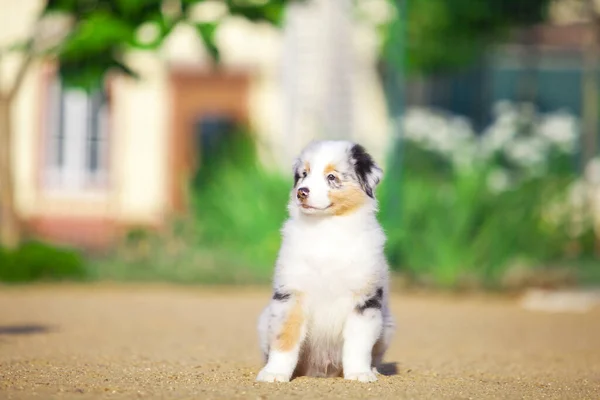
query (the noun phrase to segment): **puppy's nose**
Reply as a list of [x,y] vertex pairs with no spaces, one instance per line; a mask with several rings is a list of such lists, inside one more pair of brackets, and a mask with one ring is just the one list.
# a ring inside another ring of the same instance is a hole
[[309,189],[306,187],[302,187],[297,190],[297,198],[301,200],[303,200],[307,198],[309,194]]

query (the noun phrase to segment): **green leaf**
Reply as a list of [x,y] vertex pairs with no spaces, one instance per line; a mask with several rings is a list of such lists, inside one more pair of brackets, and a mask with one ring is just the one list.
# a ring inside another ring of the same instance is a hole
[[44,9],[43,14],[50,12],[57,11],[74,12],[78,9],[78,5],[79,1],[77,0],[47,0],[46,5]]
[[203,41],[209,53],[215,62],[219,62],[220,58],[219,51],[215,43],[215,33],[218,26],[217,22],[209,22],[205,23],[200,23],[194,24]]
[[227,5],[231,15],[241,16],[253,22],[269,22],[279,26],[283,19],[283,14],[286,1],[282,0],[273,0],[259,3],[247,1],[226,0]]
[[[73,27],[71,32],[58,47],[50,50],[58,58],[60,73],[66,85],[89,89],[101,85],[106,74],[113,70],[130,76],[137,76],[122,61],[122,55],[131,48],[155,51],[163,44],[165,39],[178,23],[188,21],[190,8],[204,0],[180,0],[181,11],[171,15],[163,13],[165,0],[46,0],[43,15],[53,12],[63,12],[73,18]],[[277,22],[281,20],[286,0],[255,1],[225,0],[231,15],[241,16],[251,21],[264,21]],[[216,62],[220,58],[215,36],[218,24],[214,23],[198,23],[193,25],[202,39],[209,53]],[[145,37],[138,37],[137,33],[149,26],[150,34]]]
[[69,55],[73,57],[78,57],[85,54],[93,54],[100,53],[110,48],[121,45],[134,42],[135,27],[130,25],[126,22],[110,14],[104,13],[92,14],[89,18],[83,20],[76,26],[75,30],[66,40],[61,51],[62,55]]
[[63,83],[66,86],[91,91],[101,87],[104,83],[106,75],[113,71],[134,78],[138,78],[138,74],[126,65],[121,59],[122,58],[116,50],[108,50],[105,52],[78,59],[59,59],[59,74]]
[[138,13],[141,9],[150,5],[159,6],[160,8],[161,1],[137,0],[116,0],[115,2],[117,6],[119,11],[125,15],[134,15]]

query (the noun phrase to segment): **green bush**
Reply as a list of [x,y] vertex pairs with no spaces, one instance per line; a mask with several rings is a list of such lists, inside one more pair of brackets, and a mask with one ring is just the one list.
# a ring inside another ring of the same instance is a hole
[[395,217],[391,217],[392,207],[385,200],[395,184],[389,180],[383,182],[380,194],[382,200],[380,218],[388,236],[387,253],[392,266],[418,279],[424,278],[439,287],[455,287],[465,282],[496,286],[513,262],[524,259],[528,260],[533,268],[565,257],[565,246],[571,239],[566,235],[564,227],[551,225],[544,220],[543,212],[547,201],[561,196],[566,178],[539,179],[522,184],[519,188],[501,193],[490,193],[486,183],[488,174],[483,168],[459,172],[444,182],[437,182],[412,175],[411,170],[406,170],[403,176],[400,206]]
[[198,238],[201,245],[229,255],[232,260],[245,263],[261,275],[269,274],[272,269],[280,243],[280,229],[287,215],[286,207],[292,184],[291,178],[287,178],[278,173],[267,171],[259,162],[251,135],[240,134],[223,143],[219,152],[215,154],[214,161],[207,167],[199,171],[192,193],[194,217],[199,233]]
[[11,251],[4,249],[0,249],[0,281],[15,283],[20,282],[43,281],[70,280],[79,280],[86,277],[87,271],[82,257],[77,253],[71,250],[59,248],[46,244],[38,242],[27,242],[15,250]]
[[405,118],[401,177],[389,170],[379,193],[381,202],[380,219],[388,236],[387,253],[392,266],[417,280],[441,287],[453,288],[463,285],[498,287],[513,267],[539,269],[541,273],[550,266],[571,262],[568,246],[579,248],[577,257],[588,257],[592,252],[590,219],[582,218],[583,222],[577,223],[577,211],[569,203],[577,177],[573,161],[574,142],[578,139],[571,118],[566,115],[539,116],[527,108],[522,109],[504,104],[495,122],[483,133],[476,136],[465,122],[455,117],[419,109]]
[[168,229],[153,233],[138,229],[132,230],[120,248],[107,258],[96,260],[92,263],[92,276],[97,279],[145,281],[166,281],[184,283],[232,284],[264,283],[270,280],[280,241],[280,228],[286,216],[286,207],[291,181],[278,174],[267,171],[260,165],[252,137],[244,132],[235,132],[227,140],[221,141],[210,153],[210,158],[202,160],[202,165],[192,183],[190,193],[191,209],[188,215],[172,224]]

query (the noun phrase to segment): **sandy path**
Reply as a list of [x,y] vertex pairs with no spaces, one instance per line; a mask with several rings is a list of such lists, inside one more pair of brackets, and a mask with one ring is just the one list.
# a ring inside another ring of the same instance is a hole
[[254,322],[268,295],[267,291],[231,289],[217,291],[195,288],[76,286],[52,287],[0,288],[0,398],[28,399],[69,398],[77,399],[100,398],[238,398],[261,399],[301,398],[434,398],[514,398],[600,399],[600,309],[584,314],[545,314],[525,311],[509,300],[472,298],[456,299],[426,296],[393,296],[392,307],[400,328],[386,360],[397,363],[397,375],[382,377],[376,384],[362,384],[336,379],[297,379],[289,384],[260,384],[253,382],[260,365]]

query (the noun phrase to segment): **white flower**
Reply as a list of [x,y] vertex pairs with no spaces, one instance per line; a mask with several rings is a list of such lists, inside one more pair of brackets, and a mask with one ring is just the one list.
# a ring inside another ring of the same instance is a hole
[[576,146],[578,137],[578,126],[576,118],[572,115],[565,112],[558,112],[558,113],[545,116],[541,121],[538,127],[537,132],[538,135],[560,150],[567,153],[572,153],[576,150]]
[[427,150],[435,152],[448,158],[451,160],[456,152],[461,152],[469,143],[473,142],[475,135],[467,118],[450,116],[443,113],[419,108],[415,108],[408,111],[402,121],[404,139],[415,143]]
[[514,112],[514,108],[510,101],[506,100],[500,100],[495,103],[493,107],[493,113],[496,118],[498,118],[501,116],[509,114]]
[[509,124],[500,122],[491,126],[482,134],[481,143],[481,149],[485,154],[490,155],[503,149],[516,135],[516,130]]
[[568,189],[567,196],[567,214],[569,221],[569,225],[568,230],[570,235],[577,236],[583,233],[586,223],[590,221],[592,215],[588,206],[589,197],[590,193],[588,185],[582,180],[574,182]]
[[508,159],[517,165],[523,167],[534,167],[544,163],[547,153],[547,146],[545,142],[536,137],[530,137],[528,138],[519,138],[507,144],[504,152]]
[[510,179],[509,175],[506,170],[501,168],[497,168],[499,169],[495,169],[488,174],[486,183],[489,190],[493,193],[500,193],[506,191],[510,186]]
[[468,119],[464,117],[459,116],[457,117],[453,117],[449,120],[451,133],[455,139],[462,142],[467,141],[473,140],[475,136],[471,124]]
[[433,115],[425,109],[416,108],[408,110],[408,111],[402,120],[403,134],[405,139],[419,143],[425,142],[429,133],[428,133],[431,129],[431,122]]
[[499,101],[494,107],[494,119],[491,125],[482,133],[481,144],[481,149],[484,154],[489,155],[501,150],[515,137],[518,131],[519,115],[516,108],[506,101]]
[[512,104],[506,101],[500,101],[494,105],[494,120],[480,135],[476,135],[469,120],[463,117],[425,108],[410,108],[402,119],[403,135],[404,139],[425,150],[433,152],[447,160],[454,168],[463,169],[473,168],[480,163],[491,162],[492,157],[497,154],[504,154],[513,167],[517,169],[516,180],[526,179],[543,174],[547,171],[550,151],[557,150],[567,153],[575,151],[579,134],[576,117],[565,112],[538,114],[533,104]]
[[587,185],[582,180],[574,182],[568,189],[567,196],[567,203],[571,209],[576,210],[581,210],[585,208],[587,202],[588,190]]

